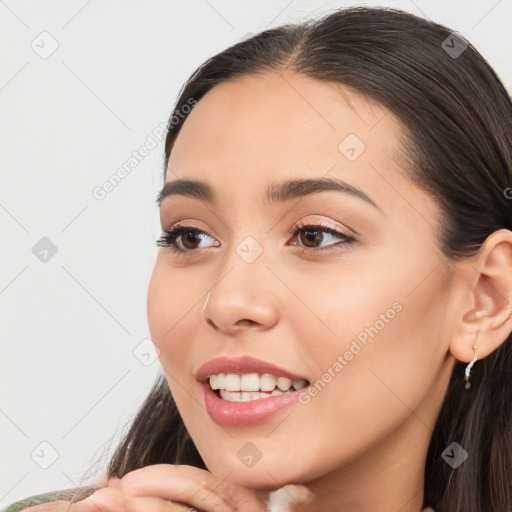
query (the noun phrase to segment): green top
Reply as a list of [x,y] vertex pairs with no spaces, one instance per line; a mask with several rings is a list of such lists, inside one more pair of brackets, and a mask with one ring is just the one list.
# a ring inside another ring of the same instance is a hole
[[57,491],[53,491],[28,497],[24,499],[11,504],[7,508],[0,510],[0,512],[18,512],[26,508],[37,505],[59,500],[64,500],[72,502],[80,501],[88,497],[96,490],[102,488],[99,486],[84,486],[86,487],[71,488]]

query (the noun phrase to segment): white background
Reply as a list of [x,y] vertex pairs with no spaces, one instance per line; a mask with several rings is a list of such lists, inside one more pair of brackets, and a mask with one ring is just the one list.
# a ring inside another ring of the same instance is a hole
[[[101,475],[122,429],[143,400],[159,370],[158,360],[147,366],[134,355],[146,353],[146,345],[137,346],[149,337],[146,314],[146,291],[156,253],[155,240],[160,232],[155,199],[162,182],[163,144],[153,149],[103,201],[93,198],[92,190],[106,181],[139,148],[158,125],[166,122],[184,80],[207,58],[251,33],[359,2],[251,1],[199,0],[179,1],[36,1],[0,0],[0,342],[0,508],[29,495],[86,484],[82,477],[93,465]],[[397,7],[447,25],[471,41],[490,62],[510,90],[512,82],[511,1],[406,1],[364,3]],[[32,247],[44,236],[57,246],[57,253],[44,264],[32,253]],[[59,48],[48,58],[42,58],[30,45],[49,50],[54,39]]]

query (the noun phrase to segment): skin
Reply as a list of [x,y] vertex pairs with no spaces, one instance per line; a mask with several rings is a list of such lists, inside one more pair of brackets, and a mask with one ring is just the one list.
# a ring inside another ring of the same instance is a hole
[[[166,500],[187,502],[201,510],[231,510],[235,498],[239,510],[262,510],[265,493],[289,483],[304,484],[314,495],[313,501],[292,507],[292,511],[353,512],[419,512],[422,508],[425,455],[455,362],[472,360],[475,340],[482,360],[504,341],[512,329],[512,232],[502,229],[489,236],[476,256],[456,263],[447,261],[438,248],[436,234],[440,210],[430,195],[407,178],[401,146],[402,126],[389,111],[347,89],[286,72],[243,78],[216,86],[197,103],[184,124],[171,153],[166,180],[197,179],[211,184],[220,201],[215,207],[189,197],[169,197],[162,202],[160,213],[163,230],[183,221],[207,234],[194,254],[176,256],[167,248],[160,247],[148,291],[148,322],[170,389],[190,434],[211,473],[184,466],[159,465],[137,470],[94,494],[106,510],[187,510]],[[286,368],[315,382],[347,351],[358,334],[377,322],[396,303],[402,307],[350,361],[306,404],[299,404],[264,424],[242,428],[218,426],[207,414],[195,372],[208,360],[216,356],[248,354]],[[380,210],[351,195],[328,191],[270,206],[263,203],[263,194],[270,182],[327,176],[343,179],[371,197]],[[307,238],[286,233],[301,220],[305,225],[323,222],[352,234],[356,241],[350,245],[329,234],[309,244],[317,253],[304,254]],[[338,147],[348,134],[356,134],[367,148],[354,162],[349,161]],[[256,239],[264,252],[248,265],[235,250],[248,235]],[[236,453],[250,440],[263,456],[251,469],[241,464]],[[206,490],[230,507],[218,508],[196,490]],[[76,512],[89,512],[87,500],[70,508]],[[191,252],[195,245],[181,237]]]

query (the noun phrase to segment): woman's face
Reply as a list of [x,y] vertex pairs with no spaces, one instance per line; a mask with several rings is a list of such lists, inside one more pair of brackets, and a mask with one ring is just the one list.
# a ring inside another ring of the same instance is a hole
[[[401,125],[389,111],[344,89],[297,75],[270,73],[256,77],[248,77],[216,86],[199,101],[186,120],[171,152],[166,181],[197,180],[212,188],[215,202],[176,193],[162,199],[161,224],[165,231],[180,222],[203,233],[179,236],[175,243],[187,253],[173,253],[168,247],[160,247],[148,292],[148,325],[170,388],[189,433],[210,471],[241,484],[261,489],[321,479],[357,478],[364,471],[368,478],[388,470],[399,460],[423,460],[454,361],[447,351],[452,327],[447,319],[456,306],[450,276],[435,242],[438,208],[428,194],[408,180],[399,164]],[[310,381],[300,400],[263,421],[239,425],[218,424],[206,410],[202,384],[195,377],[201,365],[218,356],[236,357],[248,354]],[[329,179],[342,180],[362,194],[338,190],[313,191],[294,186],[295,195],[284,200],[265,198],[267,190],[289,180]],[[320,224],[340,232],[341,236],[309,228],[292,235],[295,228]]]

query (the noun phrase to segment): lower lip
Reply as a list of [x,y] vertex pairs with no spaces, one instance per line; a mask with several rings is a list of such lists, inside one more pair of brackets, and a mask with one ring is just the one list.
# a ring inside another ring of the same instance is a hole
[[217,396],[211,388],[210,384],[207,382],[202,384],[203,390],[204,401],[206,409],[212,420],[221,425],[227,427],[237,427],[261,424],[266,422],[287,408],[297,403],[299,396],[306,388],[302,388],[287,394],[243,402],[233,402],[224,400]]

